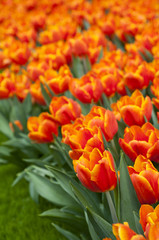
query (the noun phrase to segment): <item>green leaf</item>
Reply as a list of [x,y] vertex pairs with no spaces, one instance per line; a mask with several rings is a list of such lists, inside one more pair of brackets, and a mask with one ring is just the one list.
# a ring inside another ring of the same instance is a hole
[[90,28],[90,23],[86,20],[84,19],[83,21],[84,29],[87,30]]
[[98,64],[103,57],[104,55],[103,47],[101,45],[101,48],[97,61]]
[[12,151],[13,151],[13,150],[4,146],[0,146],[0,156],[10,156]]
[[57,181],[66,192],[73,198],[77,201],[75,196],[73,192],[71,187],[70,182],[73,183],[75,183],[75,180],[71,178],[71,177],[67,175],[63,172],[55,168],[51,167],[48,166],[47,168],[52,172],[55,177]]
[[87,212],[86,213],[88,218],[92,225],[94,229],[94,230],[100,239],[102,239],[106,237],[111,238],[113,240],[115,240],[116,239],[113,234],[112,231],[112,225],[99,215],[94,212],[93,210],[87,209]]
[[157,116],[157,115],[155,111],[155,107],[153,106],[151,118],[152,118],[152,120],[154,127],[158,129],[159,127]]
[[79,57],[77,57],[73,56],[72,59],[72,66],[71,70],[74,77],[77,78],[81,78],[84,74],[85,76],[85,74],[84,70],[83,65]]
[[23,109],[24,109],[26,116],[29,116],[31,112],[32,108],[32,104],[30,92],[25,99],[22,104]]
[[107,97],[103,92],[102,97],[103,103],[103,107],[107,109],[112,110],[110,106],[110,105],[109,101]]
[[91,70],[92,68],[90,61],[88,57],[88,56],[84,57],[83,56],[82,61],[83,65],[85,74]]
[[87,223],[88,227],[92,240],[102,240],[99,238],[99,234],[95,232],[95,229],[92,223],[89,219],[87,214],[85,211],[85,216]]
[[71,240],[79,240],[81,239],[74,234],[64,229],[53,223],[52,224],[56,229],[58,232],[59,232],[68,239]]
[[68,213],[63,211],[63,209],[54,209],[56,208],[45,211],[41,214],[40,215],[40,216],[45,217],[52,217],[54,221],[56,221],[67,224],[72,229],[75,231],[75,230],[79,232],[81,231],[86,232],[88,231],[87,228],[85,220],[85,218],[80,216]]
[[72,198],[62,189],[60,185],[54,182],[52,182],[48,179],[37,174],[32,172],[27,172],[28,175],[30,179],[33,183],[37,192],[39,193],[39,195],[43,197],[49,201],[54,203],[55,204],[63,206],[68,205],[72,205],[74,202]]
[[24,178],[26,174],[25,171],[21,171],[23,172],[18,173],[16,178],[13,182],[11,186],[14,187],[20,180]]
[[26,131],[27,129],[26,124],[27,126],[27,120],[28,116],[27,116],[23,106],[17,98],[15,95],[12,102],[11,114],[10,112],[10,118],[11,122],[14,122],[15,120],[19,120],[24,128]]
[[120,215],[121,219],[120,220],[121,222],[125,222],[125,221],[129,223],[130,227],[131,228],[135,231],[136,231],[136,227],[134,218],[133,217],[132,218],[134,210],[136,212],[138,212],[141,206],[138,199],[134,188],[129,175],[126,163],[125,162],[124,155],[122,152],[121,156],[120,163],[119,171],[120,170],[120,211]]
[[144,234],[144,233],[141,225],[139,221],[140,220],[139,215],[138,213],[134,212],[133,212],[135,223],[138,235],[139,234],[145,235]]
[[43,95],[46,105],[49,107],[51,100],[51,98],[45,88],[43,84],[41,83],[40,83],[42,95]]
[[73,191],[79,201],[84,209],[88,208],[94,210],[96,213],[101,214],[102,214],[102,213],[99,207],[100,206],[100,202],[98,196],[99,198],[99,194],[92,192],[85,188],[79,184],[75,182],[71,182],[70,184],[71,184]]
[[13,138],[13,133],[10,128],[9,123],[1,113],[0,116],[0,132],[1,132],[9,138]]
[[117,46],[117,48],[121,49],[124,53],[125,52],[125,48],[123,43],[115,33],[112,38],[112,42]]
[[32,199],[37,203],[39,202],[39,195],[35,188],[34,184],[32,183],[34,182],[30,182],[29,185],[29,192]]

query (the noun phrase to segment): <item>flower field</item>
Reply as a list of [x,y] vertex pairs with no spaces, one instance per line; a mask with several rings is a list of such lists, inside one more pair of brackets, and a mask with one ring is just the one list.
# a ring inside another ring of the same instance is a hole
[[[0,7],[0,164],[15,164],[20,170],[14,177],[13,186],[20,185],[24,181],[28,188],[30,196],[37,204],[42,201],[49,208],[42,212],[38,218],[44,221],[48,218],[48,231],[50,231],[50,220],[53,226],[59,233],[56,239],[84,240],[159,240],[159,91],[159,0],[127,0],[123,1],[85,0],[0,0]],[[48,235],[44,232],[40,239],[48,239]],[[24,215],[24,219],[29,219],[29,215]]]

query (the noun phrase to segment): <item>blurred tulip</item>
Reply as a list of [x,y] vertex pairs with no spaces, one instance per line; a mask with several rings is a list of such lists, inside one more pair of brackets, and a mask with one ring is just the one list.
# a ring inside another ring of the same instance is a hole
[[140,156],[140,154],[154,162],[159,162],[159,130],[154,127],[151,123],[146,123],[141,127],[135,125],[130,127],[131,128],[126,127],[124,133],[124,139],[119,138],[119,143],[124,152],[127,154],[132,161],[136,161],[135,160],[139,154]]
[[29,131],[29,133],[28,135],[30,139],[38,143],[42,143],[51,142],[55,139],[54,138],[53,134],[58,135],[58,127],[56,123],[54,121],[52,117],[49,113],[45,112],[43,112],[37,117],[30,117],[28,118],[27,127]]
[[70,122],[75,120],[78,116],[79,118],[81,113],[81,108],[79,104],[71,99],[68,98],[64,96],[60,96],[62,97],[53,97],[49,107],[49,109],[51,113],[54,120],[55,121],[59,124],[62,125],[70,123]]
[[135,125],[137,125],[142,126],[145,122],[144,115],[148,121],[150,120],[152,111],[152,105],[150,97],[146,96],[146,98],[145,99],[139,90],[135,90],[131,96],[132,97],[126,96],[122,97],[116,102],[118,103],[113,103],[111,106],[114,111],[115,114],[120,114],[126,124],[130,126]]
[[144,203],[151,204],[156,203],[159,199],[159,172],[155,168],[151,162],[151,161],[147,159],[141,155],[140,155],[136,158],[135,162],[134,167],[128,167],[129,173],[134,187],[138,198],[141,204],[146,204]]
[[97,192],[103,192],[113,190],[116,186],[117,182],[117,178],[115,170],[113,157],[109,151],[105,151],[101,153],[98,148],[94,148],[89,154],[85,153],[83,153],[79,160],[73,162],[76,173],[77,171],[77,176],[81,182],[84,186],[92,191]]

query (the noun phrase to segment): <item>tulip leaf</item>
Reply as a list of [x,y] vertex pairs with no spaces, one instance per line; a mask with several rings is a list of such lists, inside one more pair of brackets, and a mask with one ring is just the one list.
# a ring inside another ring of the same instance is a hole
[[80,238],[78,237],[76,237],[78,236],[64,229],[53,223],[52,224],[56,229],[58,232],[59,232],[69,240],[80,240]]
[[112,38],[112,42],[117,46],[117,48],[121,49],[124,53],[125,51],[125,49],[124,44],[115,33]]
[[96,232],[93,226],[93,225],[89,219],[87,214],[85,211],[85,216],[89,230],[92,240],[102,240],[99,238],[99,234],[97,233]]
[[26,116],[29,116],[31,112],[32,108],[32,102],[30,92],[24,100],[22,104],[22,106],[26,114]]
[[71,70],[74,77],[76,78],[80,78],[85,75],[85,74],[84,70],[83,65],[80,58],[78,57],[73,56],[72,59],[72,66]]
[[88,208],[86,213],[88,218],[92,225],[94,229],[94,230],[100,239],[102,239],[106,237],[111,238],[113,240],[115,240],[115,238],[112,231],[112,225],[99,215],[97,214],[92,210]]
[[133,212],[135,223],[138,235],[139,234],[140,234],[144,235],[144,233],[141,225],[139,221],[140,219],[139,218],[139,214],[135,212]]
[[110,104],[108,99],[106,95],[104,93],[102,94],[103,106],[105,108],[111,110]]
[[121,217],[120,222],[125,222],[125,221],[129,223],[130,227],[131,228],[135,231],[136,231],[136,227],[134,218],[132,216],[134,211],[137,212],[138,212],[141,205],[140,204],[138,199],[134,188],[130,178],[125,160],[123,152],[122,151],[121,156],[119,169],[120,173],[120,219]]
[[0,115],[0,132],[1,132],[9,138],[13,138],[13,133],[10,128],[9,125],[9,123],[1,113]]
[[51,100],[51,98],[48,93],[46,89],[42,83],[40,83],[42,95],[43,95],[46,105],[49,107]]
[[29,192],[32,199],[37,203],[39,202],[39,195],[35,188],[34,184],[32,183],[34,182],[30,182],[29,185]]
[[155,110],[154,106],[153,106],[151,118],[152,118],[152,121],[155,128],[159,129],[158,119],[157,118],[157,113],[156,115]]
[[47,167],[53,174],[57,181],[60,185],[70,196],[76,200],[76,198],[71,187],[70,182],[73,183],[75,183],[75,180],[71,177],[67,175],[63,172],[55,168],[51,167]]
[[53,220],[59,222],[63,223],[68,225],[69,227],[70,228],[75,231],[75,230],[79,232],[83,231],[88,233],[87,224],[86,226],[85,218],[77,215],[68,213],[69,212],[64,212],[63,209],[54,209],[56,208],[45,211],[41,214],[40,215],[40,216],[45,217],[52,217]]
[[102,58],[103,58],[104,54],[103,48],[102,45],[100,51],[97,61],[98,64]]
[[75,182],[71,182],[70,184],[71,184],[73,191],[79,201],[84,209],[88,208],[94,210],[96,213],[101,214],[102,214],[101,211],[99,207],[100,206],[100,202],[97,194],[88,190],[79,184]]
[[35,188],[39,195],[43,197],[49,201],[55,204],[63,206],[67,205],[71,205],[75,203],[74,202],[72,198],[62,189],[60,185],[54,182],[53,182],[47,178],[44,177],[30,171],[31,172],[27,172],[28,175],[30,179],[33,183]]

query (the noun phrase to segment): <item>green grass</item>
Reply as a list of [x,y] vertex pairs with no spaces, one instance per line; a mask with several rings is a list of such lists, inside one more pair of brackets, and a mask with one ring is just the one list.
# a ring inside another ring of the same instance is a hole
[[6,165],[0,166],[0,240],[46,240],[64,240],[65,238],[58,233],[51,225],[51,219],[44,218],[37,216],[42,212],[51,208],[51,204],[40,198],[40,203],[36,204],[29,196],[28,187],[27,181],[23,180],[14,187],[10,187],[14,179],[15,179],[16,173],[20,171],[19,167],[9,164],[11,165]]

